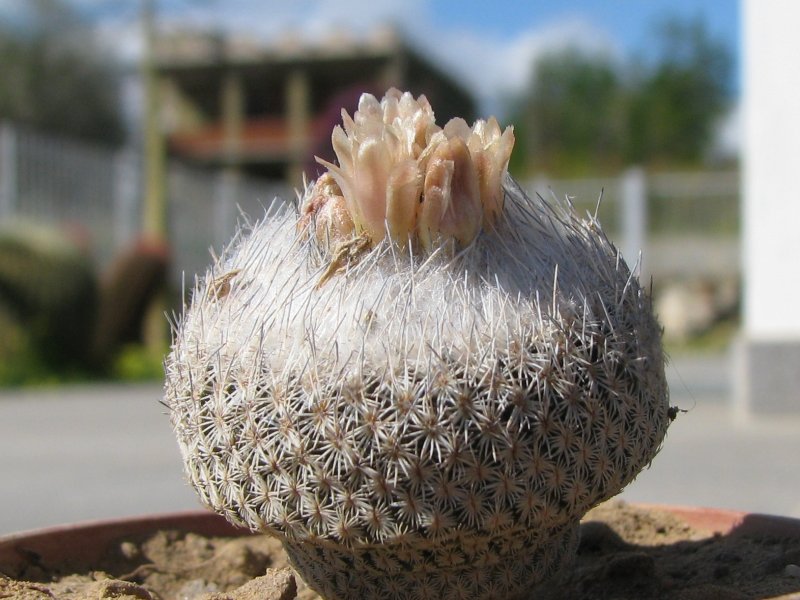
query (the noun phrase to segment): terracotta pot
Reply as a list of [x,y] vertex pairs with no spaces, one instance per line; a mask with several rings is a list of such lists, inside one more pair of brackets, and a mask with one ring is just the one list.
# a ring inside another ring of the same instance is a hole
[[[206,535],[229,536],[251,535],[248,530],[233,526],[220,516],[204,510],[199,510],[137,517],[92,521],[22,532],[0,537],[0,572],[5,567],[16,568],[33,557],[42,562],[56,564],[65,561],[95,562],[99,559],[109,543],[125,536],[141,534],[162,529],[174,529],[194,532]],[[800,519],[721,509],[661,505],[655,504],[634,504],[635,508],[659,510],[671,513],[696,529],[724,535],[734,531],[738,534],[751,534],[800,536]]]
[[22,532],[0,537],[0,572],[16,572],[24,563],[66,564],[79,562],[86,564],[98,562],[111,542],[124,537],[167,529],[189,531],[211,536],[239,536],[251,534],[248,530],[235,527],[220,516],[204,510],[198,510],[137,517],[92,521]]
[[[199,510],[142,517],[89,522],[18,533],[0,537],[0,573],[21,572],[26,565],[58,565],[59,571],[69,572],[71,565],[100,563],[104,554],[113,542],[121,538],[146,534],[161,530],[180,530],[210,536],[245,536],[251,534],[247,530],[234,527],[221,517],[207,511]],[[800,539],[800,519],[728,510],[647,504],[629,505],[635,509],[660,511],[670,513],[697,531],[723,535],[745,535],[787,537]]]

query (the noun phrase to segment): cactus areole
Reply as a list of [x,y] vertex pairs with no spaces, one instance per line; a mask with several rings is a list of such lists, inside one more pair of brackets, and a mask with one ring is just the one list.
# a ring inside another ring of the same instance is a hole
[[204,503],[233,522],[280,537],[298,573],[325,598],[526,598],[557,580],[575,553],[580,518],[589,508],[621,491],[658,452],[670,420],[660,329],[639,282],[592,216],[579,217],[568,202],[527,196],[506,172],[514,134],[492,119],[469,125],[458,118],[438,127],[428,100],[391,89],[381,101],[367,94],[331,135],[339,165],[319,161],[328,170],[305,189],[298,211],[273,209],[264,220],[242,232],[196,287],[191,304],[175,328],[173,348],[167,360],[166,399],[189,479]]

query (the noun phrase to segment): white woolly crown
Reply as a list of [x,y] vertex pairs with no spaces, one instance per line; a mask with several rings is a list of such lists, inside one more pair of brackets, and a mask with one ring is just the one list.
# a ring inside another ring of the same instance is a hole
[[[233,251],[211,269],[180,329],[184,345],[199,343],[231,357],[244,355],[283,374],[303,371],[313,351],[317,361],[331,362],[332,372],[368,361],[392,363],[427,362],[430,349],[446,349],[449,355],[465,360],[511,344],[523,335],[547,336],[549,331],[563,327],[562,318],[599,323],[622,309],[631,292],[641,293],[635,278],[617,255],[614,247],[598,233],[597,223],[578,221],[565,206],[555,208],[540,199],[530,200],[509,180],[512,223],[504,222],[496,232],[478,237],[471,246],[455,256],[444,246],[431,256],[418,257],[387,242],[377,246],[332,285],[318,285],[326,264],[315,257],[314,243],[297,239],[293,226],[295,217],[289,210],[277,213],[255,226]],[[220,279],[225,280],[225,296],[218,299],[216,290]],[[641,294],[634,312],[643,311],[648,300]],[[583,260],[564,260],[574,254]]]

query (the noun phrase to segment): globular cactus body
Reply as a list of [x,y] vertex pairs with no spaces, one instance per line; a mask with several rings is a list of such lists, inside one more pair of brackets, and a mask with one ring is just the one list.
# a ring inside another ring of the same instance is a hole
[[[667,430],[669,409],[659,329],[646,294],[593,218],[579,219],[568,204],[527,197],[504,172],[509,147],[494,165],[461,147],[497,148],[500,132],[477,141],[460,126],[414,129],[417,147],[402,156],[418,162],[382,177],[388,200],[411,188],[413,217],[392,221],[391,211],[347,204],[375,201],[374,180],[365,200],[353,200],[351,164],[341,147],[359,137],[358,113],[340,147],[336,180],[307,188],[299,233],[295,215],[278,211],[243,235],[197,287],[191,308],[182,317],[167,364],[166,399],[190,480],[206,504],[235,522],[280,536],[299,573],[326,598],[525,598],[569,564],[576,548],[578,521],[589,508],[619,492],[655,455]],[[460,187],[478,193],[483,211],[458,213]],[[430,149],[451,135],[468,142]],[[417,205],[441,201],[444,189],[444,211]],[[411,169],[400,192],[391,187]]]
[[124,344],[143,342],[146,314],[165,287],[170,257],[169,247],[165,243],[155,240],[141,239],[116,257],[100,283],[97,324],[91,346],[91,359],[96,366],[106,368]]

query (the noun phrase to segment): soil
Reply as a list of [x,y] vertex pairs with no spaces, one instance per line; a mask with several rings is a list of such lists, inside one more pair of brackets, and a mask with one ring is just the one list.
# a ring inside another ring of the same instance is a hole
[[[800,599],[800,535],[797,531],[774,526],[769,530],[744,524],[724,535],[692,527],[673,514],[612,501],[590,512],[582,523],[582,536],[573,576],[562,592],[564,598],[582,600],[681,600]],[[98,600],[114,598],[121,600],[314,600],[319,597],[294,577],[278,540],[264,536],[213,537],[173,530],[117,540],[99,564],[62,566],[42,564],[36,557],[12,570],[0,563],[0,597],[24,600]]]

